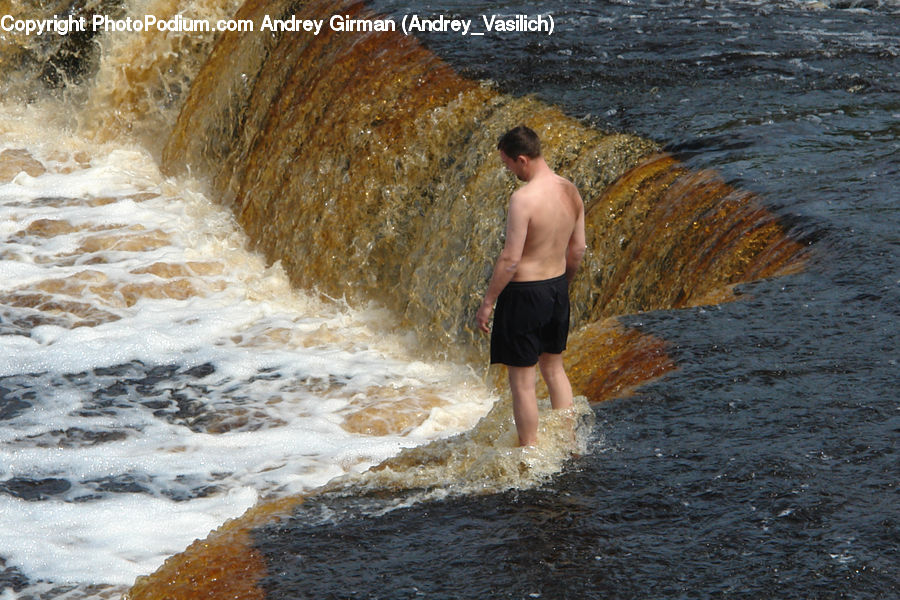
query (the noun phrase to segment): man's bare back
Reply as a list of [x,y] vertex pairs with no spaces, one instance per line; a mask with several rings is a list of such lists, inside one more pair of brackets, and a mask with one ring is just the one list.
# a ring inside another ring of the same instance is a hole
[[553,173],[549,168],[544,172],[539,172],[528,183],[513,194],[510,200],[510,218],[527,220],[524,243],[520,260],[511,281],[538,281],[551,278],[565,273],[567,250],[579,220],[583,218],[583,204],[576,188],[570,181]]

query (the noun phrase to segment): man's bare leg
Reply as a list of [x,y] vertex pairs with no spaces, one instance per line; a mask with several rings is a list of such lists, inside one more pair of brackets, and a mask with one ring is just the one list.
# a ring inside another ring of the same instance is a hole
[[573,391],[569,380],[565,372],[562,356],[561,354],[556,354],[542,353],[539,358],[539,365],[542,376],[548,388],[551,400],[551,404],[554,409],[564,409],[573,406]]
[[535,366],[523,367],[507,366],[508,375],[513,404],[513,412],[519,439],[520,446],[536,445],[537,441],[537,433],[539,416],[536,395],[536,375]]

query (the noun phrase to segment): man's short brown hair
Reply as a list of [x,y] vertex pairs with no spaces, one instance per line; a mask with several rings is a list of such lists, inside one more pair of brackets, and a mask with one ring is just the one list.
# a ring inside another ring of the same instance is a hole
[[541,144],[538,136],[533,130],[526,126],[520,125],[508,131],[499,139],[497,147],[500,150],[507,156],[514,159],[522,154],[530,158],[536,158],[541,156]]

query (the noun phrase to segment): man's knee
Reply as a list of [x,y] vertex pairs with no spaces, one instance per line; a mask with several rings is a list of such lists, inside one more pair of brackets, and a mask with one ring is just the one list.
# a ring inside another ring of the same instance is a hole
[[508,376],[511,390],[514,394],[531,389],[535,388],[535,379],[536,375],[534,366],[526,367],[519,367],[507,366]]

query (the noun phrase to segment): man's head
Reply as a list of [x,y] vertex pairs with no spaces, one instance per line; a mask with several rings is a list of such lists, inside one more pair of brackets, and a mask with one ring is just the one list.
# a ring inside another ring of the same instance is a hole
[[514,160],[520,156],[525,156],[532,159],[541,156],[541,146],[540,141],[537,135],[533,130],[526,126],[520,125],[506,132],[499,140],[497,147],[504,154]]
[[501,159],[507,169],[514,173],[519,180],[529,181],[535,171],[535,167],[539,167],[544,164],[541,154],[541,146],[540,141],[536,133],[526,126],[519,126],[510,130],[501,137],[498,144]]

